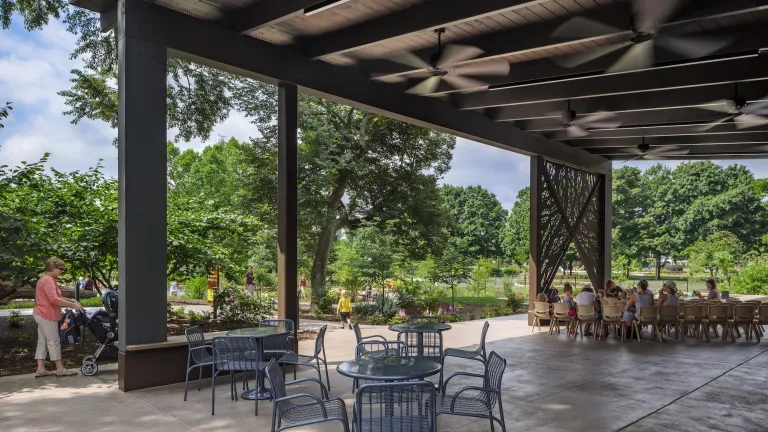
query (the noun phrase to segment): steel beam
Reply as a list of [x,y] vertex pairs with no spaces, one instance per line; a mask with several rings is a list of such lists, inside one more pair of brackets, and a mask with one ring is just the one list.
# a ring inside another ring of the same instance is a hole
[[609,162],[602,158],[534,134],[526,133],[513,126],[492,121],[479,113],[461,112],[444,101],[404,94],[391,85],[374,82],[353,68],[342,67],[310,59],[293,50],[253,38],[240,36],[237,32],[154,5],[144,3],[142,29],[152,35],[152,40],[169,47],[169,55],[217,68],[233,73],[275,84],[285,82],[296,84],[302,92],[359,108],[371,112],[479,142],[529,155],[539,154],[560,162],[596,172],[603,172]]
[[681,125],[645,126],[598,130],[594,130],[590,131],[590,135],[580,138],[569,137],[563,132],[558,131],[549,136],[555,139],[566,140],[573,144],[581,140],[640,137],[663,136],[691,135],[696,136],[704,136],[716,134],[731,134],[748,133],[764,131],[768,131],[768,124],[746,129],[738,129],[732,121],[727,123],[719,124],[705,131],[700,130],[703,124]]
[[530,169],[529,167],[530,179],[529,183],[530,191],[530,207],[529,248],[529,302],[528,325],[533,325],[533,317],[534,303],[537,296],[542,290],[540,288],[541,281],[539,275],[539,266],[541,262],[541,247],[540,230],[541,220],[540,209],[542,209],[540,183],[539,176],[543,175],[544,165],[542,157],[530,157]]
[[[124,352],[126,346],[167,341],[166,295],[167,272],[166,257],[166,76],[166,46],[146,40],[147,34],[142,27],[140,10],[144,5],[144,0],[119,0],[118,60],[119,64],[118,85],[118,185],[119,191],[118,250],[120,323],[119,330],[120,351]],[[127,28],[133,28],[132,32],[123,32]]]
[[733,82],[764,79],[768,78],[768,56],[751,55],[744,57],[715,62],[704,62],[671,67],[664,67],[627,73],[597,76],[571,81],[549,83],[467,94],[453,97],[454,104],[461,109],[475,109],[499,106],[616,95],[622,94],[627,98],[633,97],[628,93],[636,93],[659,90],[669,90],[688,87],[694,87]]
[[[717,120],[725,116],[723,112],[718,112],[696,108],[680,108],[676,109],[623,112],[617,113],[618,119],[622,121],[622,126],[654,124],[677,124],[686,122],[690,123],[695,122],[704,123]],[[521,120],[513,122],[514,125],[524,130],[531,131],[548,131],[562,129],[562,120],[558,117]],[[578,115],[577,119],[586,117],[584,115]]]
[[315,58],[327,55],[343,53],[412,33],[459,24],[486,16],[542,3],[547,0],[491,0],[477,1],[455,0],[432,0],[417,4],[407,9],[317,36],[298,41],[298,48],[308,56]]
[[702,146],[706,146],[714,144],[735,144],[758,143],[768,144],[768,132],[761,131],[750,133],[735,133],[669,136],[649,137],[616,138],[612,139],[587,139],[572,141],[568,143],[577,148],[588,149],[595,151],[592,149],[631,147],[635,147],[643,143],[654,146],[697,145]]
[[[559,27],[574,16],[566,17],[533,25],[522,26],[505,31],[497,32],[457,41],[454,43],[475,46],[485,51],[480,57],[460,63],[466,64],[498,57],[573,44],[608,37],[626,37],[630,35],[629,24],[632,11],[630,2],[620,2],[612,6],[590,10],[580,16],[598,21],[623,30],[616,33],[609,32],[599,33],[583,38],[555,38],[551,35]],[[690,2],[686,9],[664,26],[674,32],[676,27],[707,17],[718,17],[752,12],[768,6],[768,0],[730,0],[726,2],[718,0],[698,0]],[[366,71],[375,72],[386,76],[397,75],[406,75],[418,69],[384,60],[373,60],[360,63]],[[414,51],[415,54],[426,61],[434,51],[434,47]]]
[[[298,125],[298,108],[297,89],[295,85],[281,82],[278,87],[278,227],[277,283],[278,287],[278,318],[292,320],[294,324],[294,336],[298,330],[299,324],[299,308],[297,276],[298,233],[297,199],[298,183],[297,135]],[[298,338],[294,337],[296,343],[298,347]]]
[[[623,114],[634,111],[657,110],[667,110],[671,108],[677,108],[710,105],[715,101],[733,98],[738,88],[738,93],[750,100],[760,100],[768,98],[768,80],[740,82],[737,86],[732,83],[718,84],[714,85],[635,93],[630,96],[618,95],[576,99],[570,100],[570,108],[580,114],[593,113],[597,111],[609,111]],[[551,117],[569,107],[569,101],[558,100],[540,103],[513,105],[485,109],[485,115],[492,119],[502,121]]]
[[305,9],[314,5],[322,2],[322,0],[284,0],[274,1],[257,0],[255,3],[242,9],[236,10],[230,13],[229,18],[234,24],[235,30],[242,34],[248,34],[265,26],[273,24],[293,17],[302,14]]

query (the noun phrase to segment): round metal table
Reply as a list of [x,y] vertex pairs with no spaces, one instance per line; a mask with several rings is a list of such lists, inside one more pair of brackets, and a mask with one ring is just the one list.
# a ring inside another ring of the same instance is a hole
[[401,381],[419,379],[435,375],[440,371],[441,365],[431,360],[423,358],[405,357],[392,358],[366,359],[346,361],[341,363],[337,366],[337,372],[342,375],[352,378],[364,380],[393,381]]
[[[273,326],[269,327],[248,328],[232,330],[226,333],[227,336],[246,336],[251,338],[256,342],[257,348],[256,358],[261,362],[264,360],[264,348],[263,341],[265,338],[290,334],[292,332],[282,326]],[[257,371],[257,388],[244,391],[241,395],[242,398],[248,400],[260,400],[271,399],[271,391],[265,387],[265,373]]]
[[[388,326],[389,330],[400,333],[417,333],[417,352],[415,353],[417,357],[424,357],[424,333],[441,333],[452,328],[450,324],[442,323],[403,323]],[[438,350],[442,352],[442,339],[440,339],[440,346]],[[441,354],[434,358],[440,357]]]

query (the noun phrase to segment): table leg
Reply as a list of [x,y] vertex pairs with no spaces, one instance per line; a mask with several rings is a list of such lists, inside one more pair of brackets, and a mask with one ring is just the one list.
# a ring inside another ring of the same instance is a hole
[[[265,388],[265,379],[266,371],[257,371],[257,389],[247,390],[241,394],[241,398],[248,400],[266,400],[271,399],[271,391]],[[257,345],[257,358],[259,362],[263,361],[264,356],[263,349],[263,338],[254,338]]]
[[423,333],[419,332],[418,334],[417,332],[417,345],[418,349],[417,356],[419,357],[423,357],[424,355],[424,342]]

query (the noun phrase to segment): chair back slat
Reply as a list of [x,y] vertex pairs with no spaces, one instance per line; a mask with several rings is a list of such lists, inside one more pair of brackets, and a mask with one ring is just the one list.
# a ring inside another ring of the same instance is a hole
[[223,337],[217,337],[212,340],[212,344],[214,355],[214,366],[216,370],[225,371],[250,371],[258,369],[258,359],[254,356],[257,351],[257,347],[250,337],[246,336],[227,336]]
[[431,382],[421,381],[407,381],[409,382],[375,383],[362,385],[357,392],[355,407],[355,425],[354,430],[361,431],[436,432],[435,387]]
[[437,331],[426,331],[421,333],[413,332],[402,332],[398,333],[397,341],[402,341],[407,345],[409,357],[419,357],[430,358],[439,363],[442,357],[443,345],[442,333]]
[[590,320],[594,318],[595,309],[593,305],[577,305],[577,317],[581,320]]
[[315,344],[314,357],[318,357],[324,349],[324,340],[327,329],[327,325],[324,325],[319,329],[316,340]]
[[728,307],[723,304],[718,305],[710,305],[708,311],[708,318],[711,323],[723,323],[727,322],[728,318]]
[[658,307],[654,306],[639,307],[639,321],[642,323],[652,323],[658,321]]
[[210,361],[210,350],[195,349],[206,344],[205,336],[202,328],[198,326],[194,326],[185,330],[185,334],[192,359],[197,363],[201,363],[207,360]]
[[[270,384],[270,388],[272,395],[273,401],[286,396],[285,381],[282,372],[275,359],[271,359],[265,370]],[[290,402],[286,401],[278,405],[278,409],[287,407],[285,406],[290,404]]]
[[754,319],[755,309],[754,305],[744,304],[734,306],[734,322],[739,323],[745,323],[752,322]]
[[538,302],[534,302],[534,314],[540,318],[549,319],[549,308],[550,304],[547,302],[540,302],[536,301]]
[[481,334],[481,338],[480,345],[477,350],[478,353],[482,353],[483,358],[486,358],[486,339],[487,335],[490,325],[488,321],[487,320],[484,324],[483,329]]
[[694,305],[686,304],[685,309],[684,317],[685,321],[690,322],[699,322],[703,319],[704,313],[704,309],[702,305]]
[[260,321],[259,327],[276,327],[284,329],[289,333],[284,335],[265,338],[262,342],[264,345],[265,358],[280,357],[286,353],[288,344],[288,339],[292,337],[294,330],[294,322],[289,319],[269,319]]
[[608,322],[620,322],[622,318],[623,313],[623,309],[617,305],[604,305],[603,308],[603,321]]
[[355,354],[355,359],[395,358],[408,357],[408,347],[403,341],[365,341],[357,344]]
[[673,305],[664,305],[659,308],[659,321],[663,323],[677,322],[679,318],[680,311],[685,307]]

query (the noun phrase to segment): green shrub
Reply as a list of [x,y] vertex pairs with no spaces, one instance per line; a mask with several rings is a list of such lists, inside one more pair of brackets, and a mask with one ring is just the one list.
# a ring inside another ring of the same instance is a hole
[[249,324],[254,324],[272,315],[273,311],[273,303],[270,299],[253,296],[234,287],[228,287],[216,293],[214,303],[217,309],[219,321],[228,326],[237,326]]
[[389,318],[388,324],[391,325],[401,324],[406,322],[407,318],[403,316],[397,315],[393,316],[390,320]]
[[22,327],[24,323],[24,319],[21,315],[19,311],[13,310],[7,318],[7,320],[9,327],[14,329]]
[[367,317],[375,315],[377,310],[377,305],[374,303],[369,303],[365,302],[363,303],[356,303],[354,306],[354,314],[363,317]]
[[328,314],[335,313],[339,301],[340,295],[338,291],[332,290],[327,290],[326,294],[316,306],[318,312],[322,312],[324,314]]
[[398,314],[399,310],[398,306],[394,299],[385,295],[378,295],[375,302],[378,313],[387,320]]
[[432,311],[436,312],[437,308],[442,296],[442,291],[435,289],[428,291],[424,291],[417,301],[417,308],[421,311]]
[[386,318],[381,316],[373,316],[368,319],[368,322],[372,325],[387,325],[388,321],[390,320]]
[[511,287],[505,287],[504,291],[507,298],[506,306],[514,313],[522,309],[525,296],[517,290]]
[[195,326],[206,326],[211,323],[212,317],[211,313],[204,311],[200,313],[195,312],[190,310],[187,314],[188,320],[189,318],[190,325]]
[[193,299],[207,299],[207,276],[201,276],[199,277],[193,278],[187,281],[184,286],[184,298]]
[[731,290],[732,293],[755,295],[763,295],[768,294],[768,258],[759,258],[759,259],[749,262],[733,280]]
[[464,317],[462,314],[454,313],[448,313],[441,316],[443,320],[444,321],[448,323],[452,323],[464,321]]

